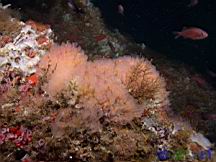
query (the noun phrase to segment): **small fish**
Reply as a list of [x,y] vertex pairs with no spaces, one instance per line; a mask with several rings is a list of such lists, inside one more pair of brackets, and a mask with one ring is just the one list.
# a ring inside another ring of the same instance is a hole
[[71,0],[67,2],[68,6],[73,10],[77,9],[76,8],[74,5],[73,0],[72,2]]
[[81,6],[83,4],[77,3],[80,1],[68,0],[68,2],[67,3],[70,8],[74,11],[78,13],[84,13],[84,12]]
[[188,7],[192,7],[196,6],[199,2],[198,0],[191,0],[190,3],[189,5],[188,3]]
[[205,88],[207,86],[207,82],[206,81],[202,76],[198,75],[194,74],[196,75],[194,75],[190,78],[195,82],[196,82],[197,85],[201,88]]
[[207,69],[207,74],[211,76],[212,78],[216,78],[216,72],[210,71],[212,70]]
[[98,42],[105,40],[107,37],[106,35],[102,34],[95,36],[95,40]]
[[206,114],[208,115],[204,115],[204,118],[208,120],[216,120],[216,114]]
[[196,40],[200,40],[204,39],[208,37],[208,33],[205,31],[199,28],[195,27],[184,27],[182,31],[178,32],[174,32],[175,35],[176,33],[175,39],[180,38],[178,37],[182,37],[186,39]]
[[120,3],[118,6],[118,12],[119,14],[124,15],[124,8]]

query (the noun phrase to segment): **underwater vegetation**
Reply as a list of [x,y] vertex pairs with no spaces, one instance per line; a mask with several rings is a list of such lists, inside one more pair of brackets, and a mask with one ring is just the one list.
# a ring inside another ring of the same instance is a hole
[[[149,146],[143,147],[148,143],[147,138],[151,135],[141,133],[130,125],[137,119],[152,115],[157,112],[165,112],[169,105],[168,94],[164,78],[160,76],[158,71],[148,60],[143,58],[126,56],[113,59],[104,58],[90,61],[81,48],[75,43],[71,44],[53,45],[52,35],[52,30],[46,25],[31,20],[24,22],[19,22],[21,29],[14,37],[10,37],[10,41],[2,40],[1,55],[1,69],[0,102],[1,106],[0,113],[0,148],[2,161],[9,161],[18,160],[25,161],[25,159],[50,161],[67,160],[72,157],[81,161],[94,161],[95,158],[102,162],[108,159],[129,159],[135,156],[139,157],[139,149],[145,159],[156,157],[145,155],[150,154],[150,150],[155,149]],[[128,137],[130,142],[124,143]],[[140,121],[139,128],[141,130],[142,125]],[[7,36],[6,32],[2,37]],[[124,138],[119,142],[119,138]],[[157,119],[160,120],[160,114]],[[129,153],[132,148],[133,152]]]
[[[13,36],[6,32],[0,36],[0,53],[0,144],[0,161],[8,162],[13,161],[23,162],[34,161],[84,161],[88,162],[121,161],[134,161],[157,162],[165,160],[164,150],[173,156],[166,161],[173,162],[182,157],[177,150],[184,150],[184,161],[202,161],[192,158],[202,152],[207,153],[211,149],[211,162],[215,161],[214,145],[201,132],[188,122],[175,114],[171,110],[186,110],[180,114],[190,120],[199,121],[199,115],[203,112],[198,112],[200,106],[213,107],[214,103],[210,100],[215,96],[213,92],[211,97],[206,97],[211,92],[206,82],[198,75],[190,75],[184,66],[169,64],[166,59],[157,56],[153,59],[150,51],[146,52],[145,56],[140,56],[145,49],[145,45],[138,45],[117,32],[111,32],[105,27],[98,11],[89,1],[81,1],[70,1],[70,4],[56,1],[50,14],[47,9],[46,18],[49,25],[34,21],[33,14],[31,20],[22,21],[15,19],[20,26],[20,30],[16,32]],[[3,5],[2,10],[8,18],[12,18]],[[64,8],[59,4],[69,5],[70,10]],[[188,102],[196,101],[197,105]],[[7,35],[11,39],[4,39]],[[121,10],[121,15],[126,14]]]
[[[154,67],[148,60],[129,57],[120,57],[116,59],[102,59],[91,61],[87,61],[87,57],[80,48],[73,44],[66,44],[64,45],[52,47],[47,55],[42,58],[39,64],[39,71],[44,71],[47,81],[43,87],[47,94],[53,98],[59,95],[65,95],[65,97],[72,98],[68,102],[74,106],[79,105],[79,108],[84,108],[91,112],[92,111],[108,118],[108,120],[126,124],[126,123],[130,122],[136,117],[141,117],[144,111],[144,110],[161,108],[162,109],[168,107],[169,102],[168,99],[168,94],[165,88],[165,81],[159,74]],[[88,120],[92,121],[98,119],[93,116]],[[86,123],[90,123],[94,125],[92,122],[85,121]],[[75,122],[68,122],[69,125]],[[96,128],[95,126],[91,128]]]

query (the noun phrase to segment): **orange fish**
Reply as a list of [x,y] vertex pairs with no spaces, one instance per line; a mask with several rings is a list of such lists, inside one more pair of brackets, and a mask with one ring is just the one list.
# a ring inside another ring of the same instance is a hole
[[180,38],[178,37],[182,37],[186,39],[196,40],[200,40],[204,39],[208,37],[208,33],[205,31],[199,28],[195,27],[187,27],[189,28],[184,27],[182,31],[178,32],[174,32],[175,35],[176,33],[175,39]]

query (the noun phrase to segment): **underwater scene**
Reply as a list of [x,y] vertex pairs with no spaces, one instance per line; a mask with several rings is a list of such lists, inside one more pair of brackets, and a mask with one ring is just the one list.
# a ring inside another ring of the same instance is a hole
[[0,0],[0,162],[216,162],[216,29],[216,0]]

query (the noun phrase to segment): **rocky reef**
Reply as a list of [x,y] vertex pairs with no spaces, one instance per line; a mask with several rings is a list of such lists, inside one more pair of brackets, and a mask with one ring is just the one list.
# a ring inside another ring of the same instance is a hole
[[[62,19],[68,24],[77,22],[76,26],[87,24],[80,31],[79,39],[71,35],[71,42],[58,44],[55,40],[55,35],[60,28],[54,28],[54,34],[51,26],[30,20],[22,22],[16,18],[12,18],[7,10],[2,6],[0,14],[6,14],[5,19],[1,20],[0,24],[7,24],[8,28],[0,36],[0,82],[0,161],[98,161],[143,161],[147,162],[164,161],[189,161],[198,162],[204,160],[215,161],[214,147],[212,143],[185,120],[173,113],[173,89],[170,89],[171,81],[169,74],[170,69],[161,67],[157,69],[149,59],[135,55],[131,51],[143,50],[144,46],[134,45],[132,49],[131,42],[124,46],[128,41],[118,33],[111,33],[103,26],[101,20],[91,20],[88,25],[83,18],[98,14],[98,10],[84,1],[75,1],[81,10],[73,10],[72,14],[64,14]],[[95,23],[101,30],[99,36],[90,26]],[[74,15],[74,19],[78,19],[77,14],[85,14],[79,21],[69,21]],[[14,23],[20,27],[15,30],[10,30]],[[77,34],[74,26],[69,33]],[[118,56],[125,53],[131,56]]]

